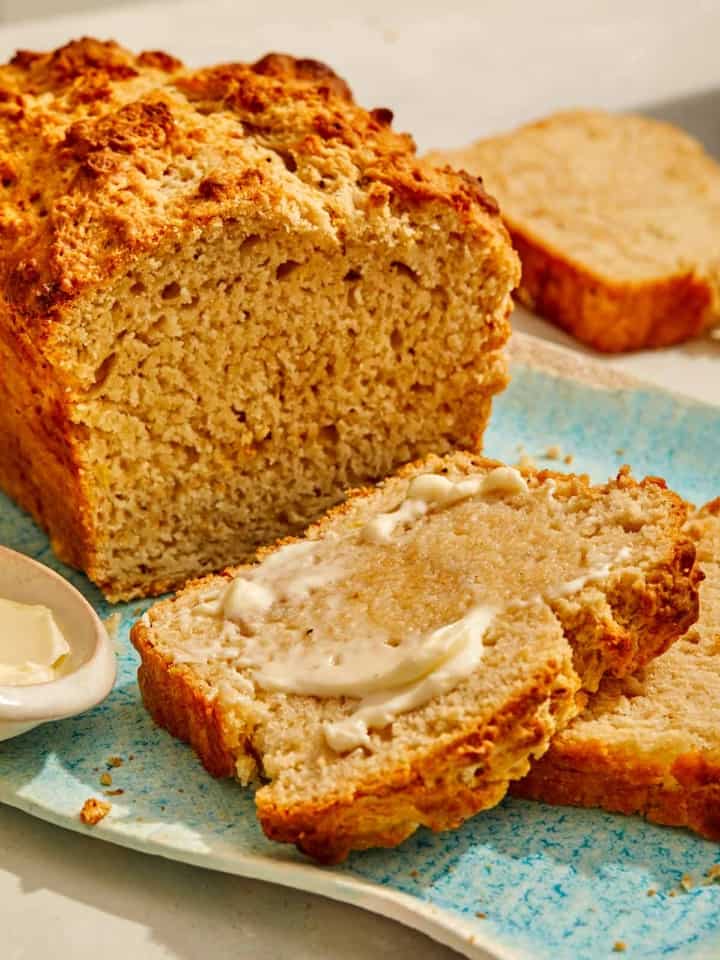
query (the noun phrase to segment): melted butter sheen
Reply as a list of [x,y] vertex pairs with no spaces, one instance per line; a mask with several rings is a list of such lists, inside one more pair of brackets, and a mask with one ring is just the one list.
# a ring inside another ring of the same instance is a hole
[[384,687],[363,697],[354,712],[348,717],[324,727],[325,738],[329,746],[337,752],[345,752],[361,746],[370,747],[369,729],[384,727],[393,722],[397,716],[424,705],[435,697],[448,693],[479,667],[483,654],[483,638],[495,615],[494,608],[481,606],[474,608],[461,619],[431,633],[426,642],[426,646],[434,646],[439,655],[424,673],[419,673],[420,656],[408,675],[412,679],[394,684],[386,680]]
[[[287,545],[232,580],[224,590],[195,609],[200,614],[222,617],[239,628],[237,664],[250,669],[253,682],[263,689],[290,694],[337,698],[348,697],[359,701],[351,714],[324,727],[324,734],[329,747],[338,753],[371,746],[369,730],[384,728],[401,715],[451,691],[481,666],[485,635],[500,610],[474,600],[464,616],[429,633],[404,636],[393,643],[384,628],[360,623],[351,643],[337,637],[318,635],[311,644],[298,642],[279,655],[263,636],[263,629],[276,604],[287,602],[301,603],[315,591],[330,586],[347,573],[347,558],[352,556],[352,538],[367,544],[392,542],[393,534],[400,527],[406,529],[431,512],[472,497],[529,496],[528,484],[516,469],[500,466],[486,474],[455,481],[438,474],[419,475],[410,482],[405,499],[394,511],[379,514],[345,539],[329,537]],[[558,586],[548,597],[570,596],[588,583],[607,577],[612,564],[605,562],[575,580]],[[507,607],[544,601],[540,596]],[[623,550],[615,562],[628,556]],[[551,498],[554,485],[546,494]]]
[[15,685],[32,685],[55,680],[62,662],[69,652],[70,648],[48,607],[38,604],[26,604],[0,598],[0,684]]
[[415,477],[409,485],[405,500],[395,511],[380,514],[367,523],[363,529],[361,536],[366,542],[389,542],[396,527],[411,524],[432,509],[450,505],[474,496],[481,496],[494,493],[512,495],[528,492],[528,486],[519,471],[509,467],[498,467],[485,475],[473,477],[460,481],[453,481],[439,474],[428,474]]

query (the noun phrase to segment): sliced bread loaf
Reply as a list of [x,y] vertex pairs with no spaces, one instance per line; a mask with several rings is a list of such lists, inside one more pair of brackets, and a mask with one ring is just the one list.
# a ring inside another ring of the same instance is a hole
[[479,173],[498,201],[523,264],[519,297],[523,303],[597,349],[612,352],[677,343],[720,321],[720,168],[699,143],[674,126],[639,116],[610,114],[595,110],[578,110],[555,114],[502,136],[487,139],[461,150],[431,154],[428,159]]
[[258,776],[271,781],[256,794],[258,816],[268,837],[296,844],[319,860],[341,860],[351,849],[396,844],[421,825],[443,830],[496,803],[575,713],[579,689],[595,689],[604,673],[622,676],[663,651],[697,616],[695,545],[681,530],[687,512],[682,501],[655,479],[637,483],[625,472],[606,486],[592,487],[581,477],[519,472],[467,454],[456,454],[411,465],[376,488],[359,491],[307,532],[306,538],[263,551],[258,565],[236,568],[187,586],[176,598],[159,603],[133,628],[132,638],[142,658],[139,681],[145,703],[156,721],[192,744],[211,773],[247,782]]
[[389,109],[364,110],[354,102],[346,83],[319,62],[280,55],[195,70],[158,51],[136,55],[116,45],[85,38],[48,53],[21,52],[0,69],[0,485],[47,528],[60,558],[85,570],[111,600],[159,593],[224,565],[252,557],[258,545],[301,530],[352,486],[380,478],[411,458],[457,448],[478,449],[493,397],[507,382],[502,350],[509,333],[510,292],[519,279],[519,264],[494,203],[474,178],[420,167],[410,136],[392,131]]
[[625,813],[639,813],[656,822],[690,828],[714,840],[720,840],[720,498],[699,511],[689,528],[699,539],[698,557],[707,576],[700,589],[700,617],[697,624],[667,652],[637,674],[620,679],[606,679],[585,710],[569,727],[554,738],[550,750],[513,789],[520,795],[555,803],[600,807]]

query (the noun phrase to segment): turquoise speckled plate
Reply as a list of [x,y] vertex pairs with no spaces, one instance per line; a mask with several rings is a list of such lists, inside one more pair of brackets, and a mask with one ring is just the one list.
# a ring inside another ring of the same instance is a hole
[[[111,609],[82,575],[62,567],[52,555],[46,538],[22,512],[0,496],[0,541],[61,571],[82,590],[103,616],[120,613],[118,640],[119,676],[113,693],[103,705],[82,717],[50,724],[0,746],[0,800],[69,829],[85,831],[77,816],[86,797],[103,795],[98,776],[111,769],[115,790],[111,815],[91,831],[95,837],[194,864],[302,888],[388,915],[415,927],[471,957],[534,960],[590,960],[611,957],[616,941],[624,942],[628,958],[720,958],[720,885],[703,883],[709,868],[720,861],[720,848],[686,832],[649,825],[639,819],[509,800],[454,832],[435,835],[423,830],[395,851],[368,851],[335,868],[319,868],[289,848],[266,842],[255,821],[251,791],[206,776],[190,749],[153,726],[141,705],[135,680],[137,660],[126,639],[131,622],[148,604],[133,603]],[[573,467],[603,480],[627,459],[638,473],[661,474],[679,491],[699,504],[720,492],[720,411],[630,383],[563,352],[520,338],[514,348],[512,385],[497,403],[485,448],[490,454],[514,463],[522,448],[536,457],[553,444],[575,455]],[[695,883],[686,891],[679,881],[688,874]],[[121,766],[109,766],[110,757],[121,757]]]

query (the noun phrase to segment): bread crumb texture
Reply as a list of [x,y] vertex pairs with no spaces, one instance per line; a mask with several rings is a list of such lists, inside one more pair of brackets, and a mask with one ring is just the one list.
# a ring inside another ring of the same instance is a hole
[[114,43],[84,38],[46,54],[21,51],[0,70],[0,228],[3,237],[0,278],[0,485],[48,529],[60,558],[82,569],[114,600],[161,592],[187,578],[251,556],[257,546],[303,528],[354,484],[385,475],[402,461],[458,446],[477,450],[494,395],[507,381],[501,350],[509,334],[510,292],[519,280],[519,264],[493,201],[474,177],[419,164],[411,137],[392,131],[390,110],[357,107],[345,82],[321,63],[272,53],[258,61],[191,70],[164,52],[133,54]]
[[429,154],[432,163],[445,162],[481,175],[497,198],[523,264],[523,275],[518,295],[523,303],[598,350],[613,352],[677,343],[720,321],[720,167],[698,142],[677,127],[644,117],[589,110],[560,112],[501,136],[483,140],[461,150]]
[[[368,520],[401,504],[414,475],[439,472],[452,480],[494,469],[497,463],[460,453],[408,466],[376,488],[359,491],[307,532],[308,539],[327,539],[326,551],[337,551],[351,537],[352,562],[341,578],[299,602],[283,604],[261,628],[277,657],[316,640],[320,631],[350,645],[362,622],[385,624],[395,635],[431,631],[463,617],[474,602],[499,610],[483,638],[484,650],[480,666],[450,691],[370,732],[369,747],[338,754],[328,747],[323,728],[355,712],[357,700],[347,697],[313,697],[262,690],[242,656],[242,637],[233,623],[199,614],[198,607],[244,567],[192,584],[173,599],[156,604],[133,628],[132,639],[142,658],[139,681],[144,701],[155,720],[175,735],[190,742],[212,775],[267,782],[255,793],[258,816],[266,834],[327,862],[341,860],[353,849],[396,845],[423,824],[437,831],[457,827],[468,817],[501,801],[510,780],[524,776],[531,758],[544,754],[552,735],[564,727],[606,672],[621,677],[660,653],[697,618],[697,580],[694,541],[682,530],[687,508],[656,479],[637,483],[625,472],[604,487],[591,487],[585,478],[543,472],[526,474],[527,492],[465,500],[423,516],[386,543],[369,543],[358,534]],[[556,589],[597,568],[598,558],[625,558],[600,578],[579,582],[568,594]]]
[[111,803],[93,797],[87,799],[84,803],[80,813],[80,818],[83,823],[90,826],[95,826],[108,815],[111,810]]
[[720,699],[720,498],[700,510],[689,520],[687,531],[697,542],[697,555],[706,577],[700,588],[700,616],[698,622],[662,656],[632,676],[604,680],[582,714],[555,738],[546,756],[533,766],[529,776],[513,788],[518,794],[555,803],[600,807],[628,814],[639,813],[658,823],[687,827],[711,839],[720,840],[720,732],[715,709]]

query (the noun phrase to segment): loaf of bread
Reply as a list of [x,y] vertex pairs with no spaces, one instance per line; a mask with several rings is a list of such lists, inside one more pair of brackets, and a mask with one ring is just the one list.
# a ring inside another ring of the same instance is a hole
[[390,111],[358,108],[344,82],[321,63],[272,54],[257,62],[190,71],[164,52],[133,55],[115,44],[84,39],[47,54],[20,51],[0,72],[0,231],[0,485],[46,528],[61,559],[86,571],[111,600],[161,592],[185,579],[252,555],[256,546],[303,527],[352,485],[385,475],[395,466],[427,452],[478,448],[493,396],[507,381],[502,352],[519,265],[493,201],[473,177],[421,167],[409,136],[392,132]]
[[522,261],[522,280],[518,295],[524,304],[598,350],[612,352],[673,344],[692,337],[720,320],[720,167],[698,142],[674,126],[639,116],[610,114],[593,109],[558,113],[505,135],[480,141],[465,149],[430,154],[431,162],[446,162],[480,175],[497,198]]
[[687,827],[711,839],[720,841],[720,724],[717,717],[720,700],[720,500],[715,500],[696,515],[689,528],[699,539],[698,556],[707,577],[700,588],[700,616],[697,624],[667,652],[635,675],[604,681],[581,715],[553,740],[549,752],[514,789],[519,795],[555,803],[599,807],[628,814],[638,813],[658,823]]
[[293,844],[322,861],[340,861],[352,849],[396,845],[422,825],[441,830],[458,826],[464,819],[499,802],[511,781],[521,776],[577,711],[581,689],[595,690],[604,674],[623,676],[660,653],[697,618],[697,573],[694,542],[681,531],[687,510],[657,479],[637,483],[625,472],[603,487],[591,487],[585,478],[518,471],[468,454],[458,453],[408,466],[376,488],[358,491],[308,531],[305,538],[262,551],[257,565],[235,568],[190,585],[173,599],[157,603],[131,631],[141,658],[139,681],[144,701],[155,721],[191,744],[214,776],[270,780],[256,794],[258,817],[268,837]]

